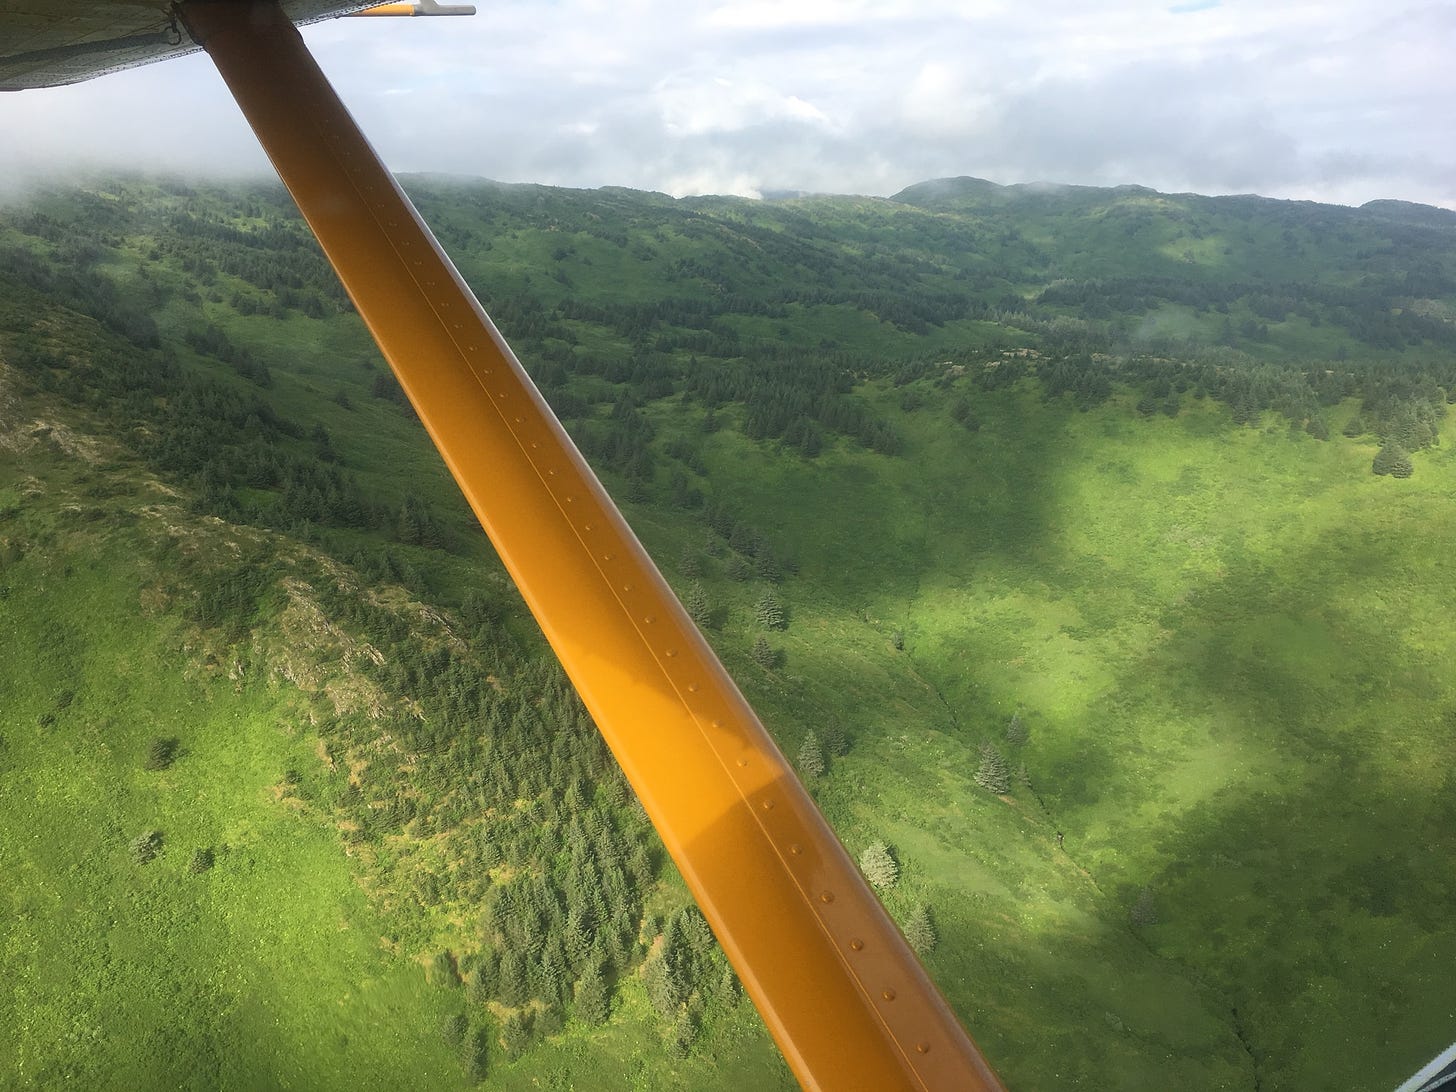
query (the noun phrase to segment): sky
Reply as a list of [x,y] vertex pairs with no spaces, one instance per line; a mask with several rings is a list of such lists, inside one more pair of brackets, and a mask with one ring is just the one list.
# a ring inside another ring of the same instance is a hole
[[[1002,183],[1140,184],[1171,192],[1245,193],[1352,204],[1390,197],[1456,208],[1456,3],[1391,0],[1005,0],[481,0],[474,18],[333,20],[305,32],[322,67],[390,168],[579,187],[614,185],[684,194],[801,191],[887,195],[929,178],[971,175]],[[266,162],[206,57],[192,56],[59,89],[0,94],[0,184],[82,165],[233,175],[268,172]]]

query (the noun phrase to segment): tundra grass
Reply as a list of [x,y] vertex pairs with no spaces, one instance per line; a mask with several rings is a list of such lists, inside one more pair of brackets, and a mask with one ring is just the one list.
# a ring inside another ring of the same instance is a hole
[[[236,550],[235,537],[215,521],[194,521],[146,482],[62,464],[36,446],[22,458],[0,460],[0,858],[7,883],[0,897],[0,973],[10,986],[0,1001],[0,1040],[8,1088],[198,1089],[475,1087],[441,1030],[452,1016],[485,1017],[460,989],[432,985],[394,918],[373,897],[378,882],[346,848],[325,804],[334,788],[300,694],[242,643],[188,622],[188,557]],[[640,982],[620,983],[611,1022],[597,1029],[573,1023],[510,1060],[492,1037],[487,1064],[492,1088],[582,1087],[621,1089],[721,1087],[785,1088],[793,1084],[749,1002],[714,1015],[692,1055],[672,1058]],[[149,769],[150,746],[159,739],[177,742],[171,763]],[[160,835],[159,853],[140,861],[134,844],[152,831]],[[273,624],[266,594],[250,624],[263,633]],[[210,868],[194,867],[197,850],[211,852]],[[677,889],[669,910],[687,898]]]
[[[1456,591],[1442,545],[1455,537],[1450,448],[1423,455],[1417,477],[1403,481],[1370,476],[1371,445],[1316,442],[1281,425],[1233,430],[1223,409],[1190,401],[1177,418],[1139,418],[1124,406],[1080,414],[1025,389],[980,396],[981,431],[968,434],[927,409],[899,421],[911,441],[904,460],[885,460],[841,448],[814,468],[718,437],[718,458],[739,468],[731,491],[750,519],[793,541],[809,606],[785,594],[797,619],[783,639],[794,683],[756,685],[755,698],[793,724],[842,717],[857,741],[820,793],[852,849],[884,836],[901,850],[908,884],[948,922],[931,966],[1013,1084],[1248,1088],[1255,1068],[1264,1088],[1362,1088],[1393,1084],[1455,1032],[1442,971],[1456,955],[1440,909],[1450,899],[1450,782],[1456,651],[1443,607]],[[998,800],[973,784],[983,740],[1025,765],[1029,784]],[[1031,726],[1023,749],[1007,746],[1004,727],[1016,712]],[[1129,911],[1146,888],[1157,920],[1134,926]],[[890,631],[904,634],[900,667],[891,658]],[[1158,1070],[1199,1058],[1204,1069]]]
[[[285,770],[317,767],[309,735],[263,682],[197,673],[179,645],[184,631],[142,606],[145,578],[128,535],[102,532],[86,536],[89,547],[37,545],[0,574],[8,593],[0,605],[5,654],[0,663],[0,870],[7,876],[0,918],[0,972],[6,980],[0,1038],[10,1088],[213,1088],[411,1086],[420,1079],[444,1088],[460,1086],[460,1066],[451,1052],[419,1029],[436,1025],[440,1001],[414,967],[390,958],[380,942],[386,931],[356,883],[335,832],[303,814],[300,802],[285,792]],[[159,737],[179,741],[176,758],[166,769],[145,769],[151,741]],[[160,853],[142,864],[131,854],[134,840],[148,831],[161,832]],[[191,871],[194,850],[213,852],[211,869]]]

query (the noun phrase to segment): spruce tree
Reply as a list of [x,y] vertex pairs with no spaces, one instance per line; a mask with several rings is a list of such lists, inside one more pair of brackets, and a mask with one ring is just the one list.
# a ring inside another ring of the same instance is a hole
[[754,660],[761,666],[768,669],[773,669],[778,665],[779,654],[768,642],[766,638],[761,635],[755,640],[751,654]]
[[976,783],[994,794],[1003,795],[1010,791],[1010,773],[1008,765],[998,749],[988,741],[980,747],[980,764],[975,777]]
[[489,1033],[485,1027],[476,1029],[465,1036],[460,1046],[462,1064],[468,1080],[477,1083],[484,1081],[488,1073]]
[[463,1042],[469,1026],[468,1020],[464,1014],[458,1013],[447,1018],[442,1025],[442,1035],[448,1046],[457,1047]]
[[823,746],[826,756],[841,757],[845,756],[849,750],[849,739],[843,728],[838,723],[831,721],[822,727],[822,738]]
[[918,954],[924,955],[933,950],[938,942],[938,936],[928,907],[924,904],[916,904],[905,923],[904,932],[906,939]]
[[594,1026],[604,1023],[610,1014],[609,998],[606,984],[597,965],[591,963],[576,985],[575,996],[577,1017],[584,1023]]
[[762,626],[769,629],[782,629],[786,627],[786,621],[783,609],[771,591],[766,591],[760,598],[755,607],[755,619]]
[[706,627],[710,619],[711,609],[706,591],[700,581],[694,580],[688,588],[683,601],[685,609],[694,623],[700,627]]
[[144,766],[147,770],[160,770],[168,768],[174,761],[180,745],[180,740],[174,737],[157,737],[150,742]]
[[1012,746],[1020,747],[1025,745],[1029,739],[1029,732],[1019,713],[1014,713],[1006,730],[1006,742]]
[[876,840],[870,844],[862,854],[859,861],[861,869],[868,881],[877,888],[893,888],[898,880],[899,867],[887,843],[882,840]]
[[796,763],[801,774],[807,780],[814,780],[826,774],[826,762],[818,738],[811,729],[806,736],[798,754]]
[[755,570],[760,578],[774,582],[780,581],[782,576],[781,570],[772,550],[768,545],[763,545],[755,558]]
[[1399,478],[1409,478],[1414,471],[1408,453],[1401,445],[1393,441],[1389,441],[1382,446],[1372,462],[1372,473],[1379,475],[1389,475]]
[[686,577],[698,577],[702,575],[702,569],[701,558],[697,551],[688,546],[683,548],[679,565],[679,572]]
[[506,1055],[511,1058],[517,1058],[529,1045],[531,1034],[531,1021],[528,1010],[524,1011],[511,1011],[505,1018],[502,1024],[502,1042]]
[[146,864],[153,860],[159,853],[164,839],[160,831],[152,830],[141,834],[131,843],[131,853],[134,860],[139,864]]
[[518,949],[513,948],[506,951],[500,962],[497,989],[497,995],[503,1004],[513,1006],[524,1004],[529,998],[529,991],[526,959]]

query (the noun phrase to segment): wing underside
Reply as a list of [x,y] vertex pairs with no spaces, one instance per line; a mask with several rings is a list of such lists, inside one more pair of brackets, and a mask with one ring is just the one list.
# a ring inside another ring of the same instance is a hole
[[[59,4],[52,0],[0,0],[0,92],[66,85],[127,68],[198,51],[174,15],[171,3],[154,0],[80,0]],[[284,0],[283,7],[295,25],[348,14],[371,5],[355,0]]]

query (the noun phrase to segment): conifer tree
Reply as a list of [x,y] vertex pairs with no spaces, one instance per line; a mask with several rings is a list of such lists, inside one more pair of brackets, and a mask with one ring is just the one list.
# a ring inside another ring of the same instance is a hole
[[159,854],[164,839],[160,831],[153,830],[142,833],[132,842],[131,853],[134,860],[140,864],[146,864],[153,860]]
[[649,1000],[660,1016],[668,1018],[676,1012],[682,999],[673,971],[666,954],[667,946],[666,942],[647,960],[643,967],[643,980]]
[[500,962],[497,994],[502,1003],[509,1006],[524,1004],[529,998],[526,959],[519,950],[513,948],[506,951]]
[[576,1016],[584,1023],[594,1026],[604,1023],[608,1018],[610,1009],[607,988],[599,967],[591,963],[575,987]]
[[771,548],[764,543],[755,558],[755,570],[760,578],[776,583],[782,579],[782,572]]
[[938,936],[928,906],[918,903],[913,909],[904,926],[904,932],[906,939],[918,954],[924,955],[933,950],[938,942]]
[[976,783],[994,794],[1002,795],[1010,791],[1010,772],[1005,759],[993,744],[985,742],[980,749],[980,764],[975,777]]
[[148,746],[148,754],[143,766],[148,770],[162,770],[171,766],[177,754],[180,744],[180,740],[174,737],[159,737],[153,739]]
[[668,1043],[669,1053],[673,1058],[682,1059],[688,1055],[697,1033],[696,1021],[686,1008],[677,1013]]
[[1006,742],[1012,746],[1017,747],[1025,746],[1029,739],[1029,732],[1019,713],[1014,713],[1006,730]]
[[479,1083],[485,1080],[488,1070],[489,1032],[484,1028],[478,1028],[465,1036],[460,1046],[462,1062],[468,1080]]
[[508,1057],[513,1058],[518,1057],[529,1044],[531,1032],[530,1017],[523,1011],[513,1011],[505,1017],[502,1026],[502,1044]]
[[822,742],[826,756],[842,757],[849,752],[849,739],[841,725],[834,721],[830,721],[822,726]]
[[706,627],[710,619],[711,609],[706,591],[700,581],[694,580],[688,588],[683,601],[685,609],[694,623],[700,627]]
[[683,548],[679,565],[679,571],[683,576],[696,578],[702,575],[702,569],[701,558],[697,551],[688,546]]
[[752,648],[752,658],[762,667],[773,670],[778,664],[779,654],[768,642],[764,636],[760,635],[756,640]]
[[1413,467],[1408,454],[1401,445],[1393,441],[1389,441],[1379,450],[1372,463],[1372,473],[1379,475],[1388,475],[1399,478],[1409,478],[1413,472]]
[[768,629],[782,629],[786,627],[786,619],[783,609],[771,591],[765,591],[758,601],[755,607],[755,618],[758,623]]
[[877,888],[892,888],[898,881],[899,867],[887,843],[882,840],[876,840],[870,844],[862,854],[859,862],[862,871],[869,882]]
[[811,729],[806,736],[798,754],[796,763],[801,774],[808,780],[814,780],[824,775],[826,771],[826,762],[818,738]]
[[463,1014],[457,1013],[447,1018],[442,1025],[442,1035],[448,1046],[457,1047],[463,1042],[468,1028],[468,1020]]

